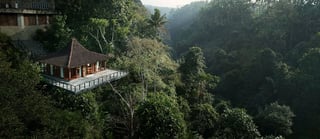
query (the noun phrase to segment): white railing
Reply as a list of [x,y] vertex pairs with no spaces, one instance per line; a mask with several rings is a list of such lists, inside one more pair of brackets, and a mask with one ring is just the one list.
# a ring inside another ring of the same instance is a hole
[[126,76],[128,73],[129,72],[122,71],[118,71],[113,73],[99,77],[92,80],[88,81],[75,85],[69,84],[68,82],[60,81],[52,77],[47,75],[43,75],[44,79],[45,77],[46,82],[50,84],[58,87],[75,93],[79,93],[84,91],[87,90],[92,89],[96,87],[105,83],[111,82],[119,79]]

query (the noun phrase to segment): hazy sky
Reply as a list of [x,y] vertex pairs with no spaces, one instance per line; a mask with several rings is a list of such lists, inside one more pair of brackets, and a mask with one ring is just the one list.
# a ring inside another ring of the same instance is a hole
[[202,0],[141,0],[144,5],[150,5],[164,7],[174,7],[172,8],[182,7],[182,6],[190,3],[194,1],[204,1]]

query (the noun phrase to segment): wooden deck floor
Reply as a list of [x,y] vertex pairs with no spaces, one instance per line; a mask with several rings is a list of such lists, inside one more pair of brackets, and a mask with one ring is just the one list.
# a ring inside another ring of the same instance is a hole
[[83,92],[83,91],[95,88],[100,85],[113,81],[117,80],[126,76],[127,76],[128,72],[112,70],[108,69],[107,70],[101,71],[97,73],[89,75],[85,77],[80,78],[69,81],[68,81],[50,76],[46,75],[43,75],[47,83],[72,92],[77,93]]

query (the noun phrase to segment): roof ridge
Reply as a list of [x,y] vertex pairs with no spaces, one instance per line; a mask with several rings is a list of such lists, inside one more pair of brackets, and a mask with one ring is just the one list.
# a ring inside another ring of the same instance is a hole
[[67,47],[66,48],[52,54],[48,57],[40,61],[42,61],[42,62],[58,66],[62,67],[71,68],[75,68],[84,65],[94,63],[98,61],[102,61],[107,59],[109,57],[108,56],[97,52],[91,51],[87,49],[82,45],[79,42],[76,38],[72,38],[69,42]]
[[71,60],[73,59],[71,59],[73,54],[73,50],[74,44],[75,39],[73,38],[72,38],[70,50],[69,58],[68,59],[68,63],[67,67],[70,68]]

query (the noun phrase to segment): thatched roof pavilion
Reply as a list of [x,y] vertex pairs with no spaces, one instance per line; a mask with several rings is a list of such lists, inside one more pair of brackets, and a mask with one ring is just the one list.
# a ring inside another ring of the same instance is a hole
[[67,47],[57,52],[49,54],[40,60],[38,61],[43,64],[43,73],[56,77],[61,78],[68,80],[74,79],[98,72],[99,71],[105,69],[105,67],[101,66],[107,59],[106,55],[90,51],[82,46],[75,38],[72,38],[70,42],[68,43]]

